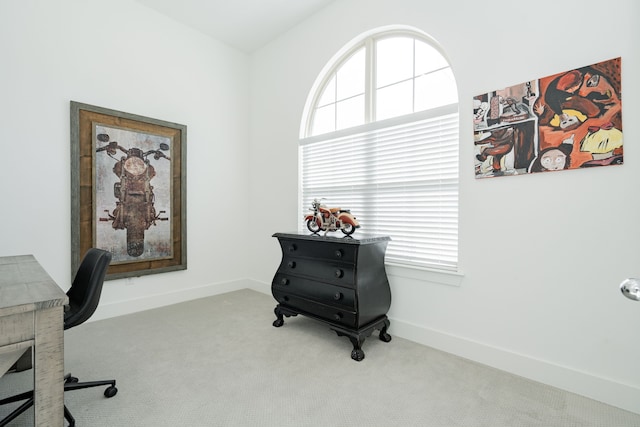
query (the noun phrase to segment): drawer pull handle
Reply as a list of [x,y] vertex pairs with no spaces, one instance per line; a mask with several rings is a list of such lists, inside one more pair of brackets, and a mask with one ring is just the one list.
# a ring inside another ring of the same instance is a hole
[[337,269],[335,272],[335,277],[338,278],[342,278],[344,274],[343,270],[341,269]]
[[339,249],[335,251],[335,254],[336,258],[342,258],[343,254],[343,251],[340,249]]
[[289,251],[292,252],[293,252],[297,250],[297,246],[295,244],[291,244],[289,247]]
[[338,321],[342,320],[343,317],[342,313],[339,312],[334,314],[334,319]]
[[340,292],[336,292],[334,295],[334,300],[336,300],[337,301],[342,299],[343,298],[343,294]]
[[289,261],[288,264],[287,264],[289,268],[293,268],[292,269],[296,267],[296,262],[292,261]]
[[283,285],[287,285],[289,284],[289,280],[286,278],[282,278],[280,282],[282,286]]

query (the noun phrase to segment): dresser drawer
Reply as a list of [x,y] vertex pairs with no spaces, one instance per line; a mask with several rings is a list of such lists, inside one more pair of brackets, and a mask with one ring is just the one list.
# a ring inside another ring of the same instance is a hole
[[318,259],[287,257],[283,258],[283,260],[278,272],[287,275],[303,276],[313,278],[325,282],[335,284],[341,286],[354,287],[355,283],[355,272],[354,265],[337,262],[330,262]]
[[335,324],[343,325],[349,327],[355,327],[356,323],[356,312],[342,309],[341,307],[326,305],[280,290],[282,289],[272,288],[274,298],[283,306],[290,306],[296,309],[310,314],[328,321]]
[[355,263],[356,257],[357,245],[343,244],[332,242],[305,240],[299,240],[281,239],[280,243],[282,250],[284,256],[312,258],[318,259],[338,261],[348,263]]
[[350,288],[341,287],[328,284],[309,279],[281,274],[277,273],[271,288],[300,296],[329,305],[338,305],[351,310],[355,310],[355,290]]

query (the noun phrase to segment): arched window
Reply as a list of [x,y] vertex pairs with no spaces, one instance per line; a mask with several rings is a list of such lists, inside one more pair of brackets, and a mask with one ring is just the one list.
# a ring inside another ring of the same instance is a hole
[[369,34],[356,40],[325,67],[309,95],[301,128],[300,151],[301,173],[300,182],[302,207],[308,208],[314,198],[324,198],[328,206],[349,208],[362,224],[357,233],[388,234],[392,238],[385,258],[389,263],[448,270],[457,270],[458,226],[458,95],[454,76],[450,66],[438,45],[425,34],[416,30],[402,29]]

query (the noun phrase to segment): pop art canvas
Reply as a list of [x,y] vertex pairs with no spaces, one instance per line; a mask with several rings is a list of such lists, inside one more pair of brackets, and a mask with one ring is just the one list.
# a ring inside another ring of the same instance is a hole
[[476,96],[473,100],[475,178],[484,178],[623,164],[623,138],[621,92],[621,58],[615,58]]

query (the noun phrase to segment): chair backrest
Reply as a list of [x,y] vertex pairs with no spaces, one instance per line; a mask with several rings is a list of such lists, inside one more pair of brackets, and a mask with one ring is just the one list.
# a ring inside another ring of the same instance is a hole
[[91,248],[86,253],[79,267],[71,287],[67,293],[69,300],[69,309],[65,312],[64,321],[64,329],[68,329],[83,323],[93,315],[98,306],[105,276],[112,257],[111,253],[101,249]]

